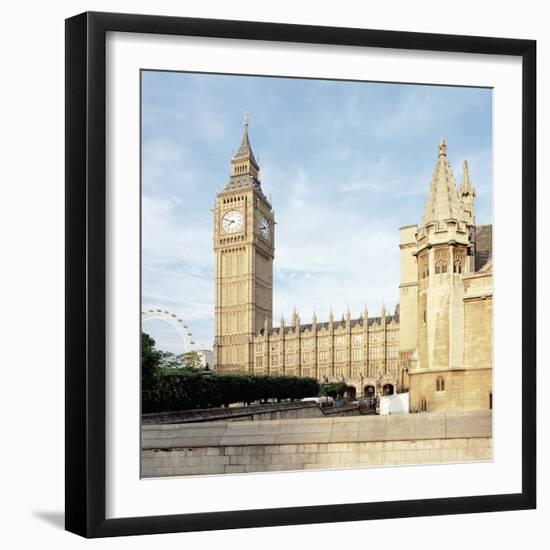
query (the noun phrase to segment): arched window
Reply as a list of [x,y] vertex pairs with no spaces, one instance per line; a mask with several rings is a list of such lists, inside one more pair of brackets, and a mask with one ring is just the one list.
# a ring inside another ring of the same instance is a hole
[[454,263],[454,272],[457,273],[462,273],[462,260],[461,258],[457,258]]
[[445,391],[445,382],[443,377],[441,376],[439,376],[436,381],[436,391],[440,392]]
[[422,256],[418,261],[419,271],[421,279],[426,279],[429,275],[429,266],[428,257],[426,256]]
[[443,260],[440,260],[436,262],[435,267],[435,273],[438,274],[442,274],[447,272],[447,262]]

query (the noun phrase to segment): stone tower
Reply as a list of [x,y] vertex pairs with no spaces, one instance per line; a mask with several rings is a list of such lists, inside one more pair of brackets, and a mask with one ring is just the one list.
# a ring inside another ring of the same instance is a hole
[[410,226],[401,230],[402,265],[401,304],[401,327],[412,324],[417,330],[401,334],[400,351],[411,351],[409,375],[412,406],[421,410],[426,410],[426,403],[429,399],[429,410],[464,408],[465,388],[464,363],[465,335],[465,294],[464,277],[475,270],[474,189],[470,181],[467,162],[464,163],[462,185],[457,188],[447,157],[447,147],[443,139],[438,146],[438,155],[420,227]]
[[263,330],[272,328],[272,280],[274,249],[274,212],[261,187],[260,169],[252,151],[248,134],[248,121],[245,115],[242,139],[239,148],[231,160],[230,178],[225,187],[216,197],[214,211],[213,241],[215,254],[215,315],[214,367],[217,372],[253,372],[253,335]]

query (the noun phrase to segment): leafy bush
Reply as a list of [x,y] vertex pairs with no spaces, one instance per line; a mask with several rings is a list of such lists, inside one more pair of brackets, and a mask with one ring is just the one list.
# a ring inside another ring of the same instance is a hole
[[326,389],[323,385],[322,391],[323,389],[323,395],[327,395],[336,399],[339,399],[343,397],[349,386],[344,382],[334,382],[336,383],[331,383]]
[[320,387],[317,381],[313,378],[256,376],[248,375],[214,375],[206,377],[200,374],[192,373],[176,370],[162,370],[159,376],[155,378],[153,386],[149,388],[143,387],[143,412],[165,412],[177,410],[217,407],[239,402],[248,403],[259,400],[276,399],[297,399],[318,395]]
[[166,354],[155,349],[155,342],[147,333],[142,333],[142,411],[145,413],[216,407],[240,402],[247,403],[272,399],[298,399],[320,395],[320,386],[316,379],[285,376],[276,377],[268,376],[254,376],[245,374],[204,376],[201,371],[193,367],[192,356],[184,368],[174,368],[166,363]]

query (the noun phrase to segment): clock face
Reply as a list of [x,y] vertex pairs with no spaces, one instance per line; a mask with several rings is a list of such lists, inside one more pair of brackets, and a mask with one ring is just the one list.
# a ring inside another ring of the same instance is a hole
[[263,239],[268,240],[270,239],[271,231],[270,229],[270,225],[268,221],[265,217],[261,216],[260,216],[258,224],[259,225],[259,229],[260,235]]
[[243,223],[242,216],[240,212],[235,210],[231,210],[224,214],[221,222],[221,226],[224,232],[228,233],[232,233],[237,232],[242,228]]

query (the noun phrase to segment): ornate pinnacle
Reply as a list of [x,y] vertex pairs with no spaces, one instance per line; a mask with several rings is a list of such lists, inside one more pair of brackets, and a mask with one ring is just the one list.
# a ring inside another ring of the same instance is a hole
[[475,190],[472,185],[469,173],[469,165],[467,160],[464,160],[463,165],[462,183],[461,184],[460,191],[462,195],[471,194],[475,195]]
[[444,139],[441,139],[438,148],[439,154],[432,177],[432,178],[421,224],[425,226],[433,222],[442,221],[449,219],[453,219],[459,221],[464,221],[464,211],[449,163],[446,156],[447,151],[447,147]]
[[438,149],[439,149],[438,154],[439,157],[446,157],[447,146],[446,145],[444,138],[441,138]]

